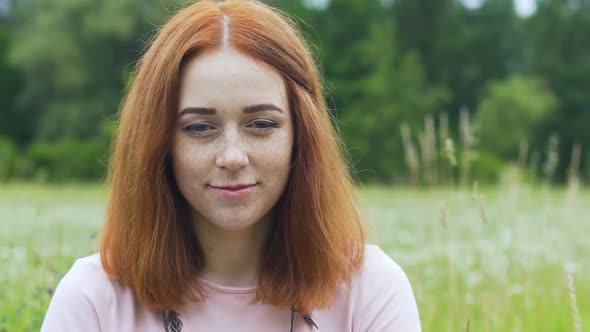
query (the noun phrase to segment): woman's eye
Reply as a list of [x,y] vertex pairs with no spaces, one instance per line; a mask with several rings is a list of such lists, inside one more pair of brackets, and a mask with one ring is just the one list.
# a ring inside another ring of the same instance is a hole
[[215,129],[215,128],[207,124],[203,124],[201,123],[199,124],[192,124],[184,128],[184,131],[187,132],[192,132],[201,133],[206,131],[209,129]]
[[262,121],[258,120],[260,121],[256,121],[249,126],[258,129],[262,129],[277,128],[278,126],[278,124],[274,122],[270,121]]

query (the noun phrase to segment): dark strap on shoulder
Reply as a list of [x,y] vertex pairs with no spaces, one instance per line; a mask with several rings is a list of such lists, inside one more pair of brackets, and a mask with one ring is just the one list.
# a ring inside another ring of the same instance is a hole
[[178,313],[175,311],[169,310],[165,310],[163,311],[162,312],[162,317],[165,330],[165,332],[181,332],[183,324],[179,317]]
[[[304,320],[306,322],[313,325],[316,329],[316,330],[320,330],[319,329],[317,325],[313,319],[310,314],[306,313],[301,313],[302,317]],[[294,322],[295,312],[299,312],[296,309],[295,305],[291,306],[291,327],[290,332],[294,332]]]
[[[177,312],[172,310],[162,310],[162,318],[164,326],[165,332],[181,332],[183,325],[182,321],[181,321]],[[309,314],[303,312],[302,316],[305,322],[311,324],[318,330],[319,330],[318,326]],[[290,332],[294,332],[294,322],[295,314],[297,311],[295,306],[291,306]]]

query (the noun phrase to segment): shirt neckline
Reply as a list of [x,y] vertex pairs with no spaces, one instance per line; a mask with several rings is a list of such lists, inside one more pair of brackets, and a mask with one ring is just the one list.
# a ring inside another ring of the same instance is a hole
[[228,286],[219,284],[201,277],[198,277],[199,281],[203,285],[209,288],[219,292],[231,294],[242,294],[255,293],[257,289],[257,285],[245,286],[239,286],[241,287],[233,286]]

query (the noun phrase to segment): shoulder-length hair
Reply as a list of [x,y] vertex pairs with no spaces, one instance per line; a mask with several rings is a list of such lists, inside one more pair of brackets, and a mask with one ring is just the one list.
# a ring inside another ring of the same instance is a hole
[[342,148],[327,108],[317,68],[300,32],[289,18],[278,11],[256,1],[201,1],[181,10],[162,27],[137,66],[135,76],[122,105],[107,178],[110,192],[100,247],[102,264],[109,275],[131,288],[139,301],[152,310],[177,308],[187,300],[203,300],[204,292],[196,277],[205,265],[203,253],[193,232],[188,212],[189,206],[180,193],[172,175],[169,153],[178,104],[179,77],[184,61],[205,49],[229,46],[275,69],[282,77],[287,87],[294,128],[293,165],[286,189],[277,203],[273,229],[262,253],[257,298],[280,308],[295,306],[301,313],[328,306],[333,302],[337,286],[350,279],[351,274],[359,268],[364,258],[365,233],[359,216],[353,183],[343,155]]

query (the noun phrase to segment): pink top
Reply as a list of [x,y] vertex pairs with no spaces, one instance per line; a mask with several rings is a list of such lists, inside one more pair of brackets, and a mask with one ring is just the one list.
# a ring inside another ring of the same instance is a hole
[[[352,276],[351,288],[343,285],[337,289],[336,299],[332,306],[326,309],[314,311],[311,316],[319,331],[356,331],[420,332],[421,328],[416,303],[409,281],[402,269],[377,246],[367,244],[365,260],[361,269]],[[58,285],[45,317],[41,332],[65,332],[126,331],[165,332],[161,314],[150,312],[135,300],[130,289],[109,278],[104,272],[98,253],[78,260]],[[279,310],[268,304],[251,303],[257,287],[231,287],[219,285],[202,279],[207,293],[207,300],[188,304],[177,312],[183,324],[182,331],[226,332],[230,331],[251,332],[269,331],[288,332],[291,328],[291,310]],[[295,314],[293,332],[316,331],[314,326],[305,321],[301,315]]]

